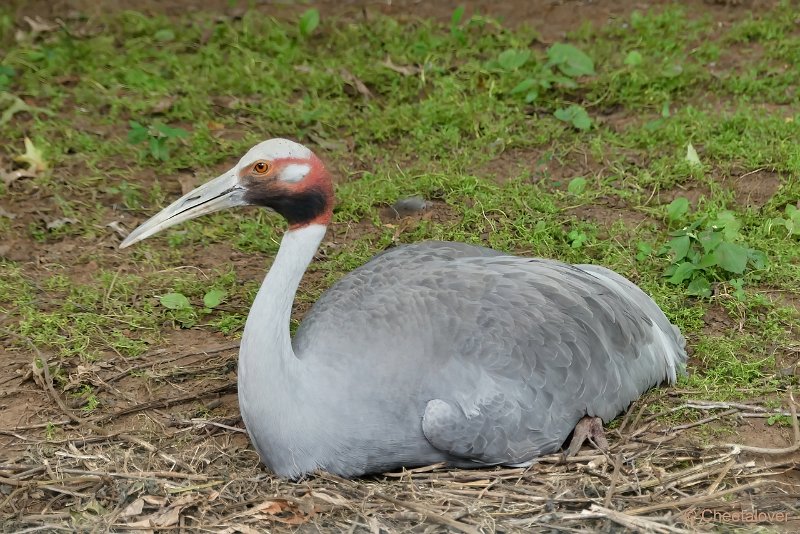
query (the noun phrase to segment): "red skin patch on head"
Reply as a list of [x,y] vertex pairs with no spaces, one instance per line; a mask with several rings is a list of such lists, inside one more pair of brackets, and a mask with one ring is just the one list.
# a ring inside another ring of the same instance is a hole
[[[257,174],[252,166],[240,172],[240,177],[247,187],[260,202],[256,203],[274,208],[288,220],[290,229],[296,229],[313,224],[329,225],[332,219],[334,200],[333,186],[330,175],[321,160],[313,154],[309,159],[293,158],[282,158],[271,161],[272,168],[267,174]],[[309,165],[309,171],[303,179],[297,182],[284,182],[278,178],[285,167],[292,164]],[[280,210],[270,203],[280,199]],[[310,198],[314,203],[314,209],[310,209]]]

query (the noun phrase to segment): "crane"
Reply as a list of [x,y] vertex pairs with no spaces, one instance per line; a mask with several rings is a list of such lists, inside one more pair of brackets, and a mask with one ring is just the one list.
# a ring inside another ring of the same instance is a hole
[[319,469],[347,477],[443,462],[457,468],[530,465],[538,456],[558,451],[572,434],[567,453],[574,454],[588,438],[600,447],[607,446],[602,427],[646,391],[664,382],[673,383],[686,367],[685,339],[653,300],[623,276],[597,265],[571,265],[548,259],[520,257],[487,248],[460,243],[429,241],[385,250],[335,283],[311,308],[292,340],[289,321],[295,293],[334,216],[334,187],[323,162],[307,147],[287,139],[270,139],[251,148],[232,169],[183,196],[132,231],[120,245],[121,249],[181,222],[229,207],[251,205],[271,208],[289,223],[275,258],[253,302],[242,335],[238,367],[238,392],[241,414],[251,441],[263,461],[276,475],[295,480]]

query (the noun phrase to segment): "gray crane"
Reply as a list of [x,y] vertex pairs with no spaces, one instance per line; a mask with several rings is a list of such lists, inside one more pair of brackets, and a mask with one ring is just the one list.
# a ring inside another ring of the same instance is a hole
[[295,479],[319,469],[347,477],[442,462],[462,468],[498,465],[528,465],[541,455],[558,451],[573,433],[567,453],[574,454],[587,438],[604,447],[602,424],[617,416],[645,391],[663,382],[674,383],[686,364],[685,340],[652,299],[629,280],[601,266],[565,264],[554,260],[519,257],[486,248],[451,242],[428,242],[396,247],[380,254],[333,285],[310,310],[292,340],[290,333],[290,313],[297,288],[331,222],[334,200],[332,181],[322,162],[306,147],[285,139],[271,139],[255,146],[229,171],[185,195],[134,230],[119,246],[126,247],[168,227],[230,206],[253,205],[269,207],[287,219],[288,226],[275,259],[253,303],[242,335],[238,373],[238,394],[242,417],[252,442],[264,463],[278,476]]

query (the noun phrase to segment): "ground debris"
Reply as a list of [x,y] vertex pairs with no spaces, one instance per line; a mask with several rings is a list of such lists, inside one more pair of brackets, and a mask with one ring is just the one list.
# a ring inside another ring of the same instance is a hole
[[[611,528],[670,534],[713,530],[715,523],[701,521],[701,510],[728,511],[755,510],[787,517],[800,486],[779,478],[797,465],[792,454],[746,457],[739,447],[710,447],[654,438],[668,434],[679,435],[690,427],[659,428],[635,405],[610,437],[611,443],[608,453],[585,449],[564,462],[558,454],[546,456],[531,467],[452,471],[441,464],[352,481],[323,473],[296,483],[273,478],[260,464],[238,427],[194,425],[173,433],[145,436],[161,454],[146,447],[131,447],[132,442],[110,431],[100,439],[89,439],[82,424],[64,425],[59,441],[43,441],[34,430],[0,429],[21,453],[0,463],[0,481],[5,489],[0,496],[0,510],[10,519],[9,528],[24,529],[45,521],[64,528],[90,525],[118,530],[155,531],[179,526],[213,528],[222,532],[289,532],[305,523],[324,530],[344,524],[358,524],[394,532],[427,524],[452,531],[476,534],[504,528],[511,532],[553,528],[588,531]],[[724,404],[709,409],[757,412],[759,406]],[[158,417],[156,406],[170,403],[151,399],[145,408],[149,417]],[[111,369],[85,368],[103,375]],[[790,404],[795,426],[798,417]]]

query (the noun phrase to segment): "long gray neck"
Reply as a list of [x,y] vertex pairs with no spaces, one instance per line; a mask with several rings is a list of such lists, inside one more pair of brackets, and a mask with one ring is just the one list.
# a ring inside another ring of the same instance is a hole
[[255,299],[247,319],[241,343],[239,370],[240,394],[243,386],[252,384],[258,389],[291,378],[292,373],[299,363],[293,351],[290,333],[290,324],[292,305],[297,289],[305,271],[312,260],[326,231],[325,225],[314,224],[285,232],[276,257]]

